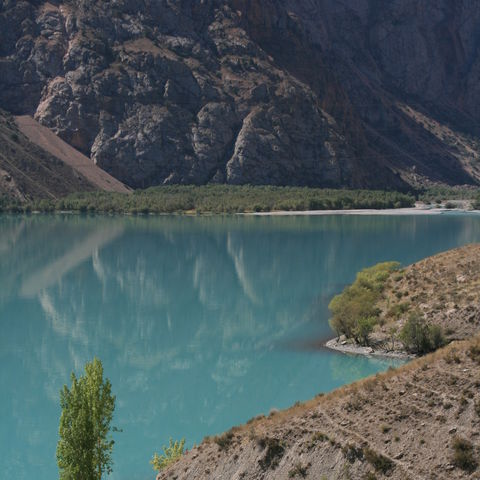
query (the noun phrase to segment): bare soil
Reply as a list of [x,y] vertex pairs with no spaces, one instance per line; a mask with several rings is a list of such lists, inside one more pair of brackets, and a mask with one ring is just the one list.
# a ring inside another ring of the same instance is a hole
[[20,132],[12,116],[0,110],[0,197],[5,196],[10,199],[22,201],[41,198],[55,199],[73,192],[94,190],[96,188],[86,178],[71,167],[32,142]]
[[392,327],[400,329],[404,324],[411,312],[416,311],[420,312],[428,323],[441,326],[449,340],[470,338],[480,331],[480,244],[473,244],[445,252],[425,259],[391,275],[387,283],[383,297],[378,306],[381,310],[381,327],[378,332],[387,336]]
[[69,145],[47,128],[40,124],[31,117],[25,115],[16,117],[16,123],[19,129],[29,140],[65,163],[79,173],[98,189],[110,192],[129,193],[131,190],[121,182],[113,177],[93,163],[90,159],[74,148]]

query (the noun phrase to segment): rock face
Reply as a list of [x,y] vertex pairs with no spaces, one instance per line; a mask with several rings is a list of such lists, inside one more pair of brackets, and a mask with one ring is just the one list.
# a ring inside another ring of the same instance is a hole
[[478,44],[475,26],[480,18],[480,7],[466,0],[430,0],[414,6],[405,1],[348,0],[340,3],[335,0],[267,0],[260,2],[249,0],[63,0],[3,0],[0,5],[0,106],[15,114],[30,114],[113,175],[134,188],[166,183],[205,183],[209,182],[398,188],[431,182],[478,183],[480,179],[479,106],[480,100]]

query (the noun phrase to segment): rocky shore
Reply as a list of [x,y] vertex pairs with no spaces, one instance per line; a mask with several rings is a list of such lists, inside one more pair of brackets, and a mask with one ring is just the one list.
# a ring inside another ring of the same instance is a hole
[[324,344],[325,347],[336,351],[348,354],[372,356],[378,357],[404,359],[407,360],[416,358],[416,355],[410,354],[403,350],[389,350],[380,345],[368,346],[362,346],[349,341],[342,337],[339,338],[335,338],[328,341]]

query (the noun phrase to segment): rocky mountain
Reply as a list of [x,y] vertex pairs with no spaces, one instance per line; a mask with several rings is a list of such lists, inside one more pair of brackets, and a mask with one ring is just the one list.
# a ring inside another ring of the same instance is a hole
[[133,187],[175,183],[205,183],[210,182],[400,188],[438,182],[450,184],[480,183],[480,83],[479,34],[480,6],[468,0],[426,0],[422,2],[362,0],[266,0],[261,2],[250,0],[0,0],[0,107],[16,115],[31,115],[116,178]]

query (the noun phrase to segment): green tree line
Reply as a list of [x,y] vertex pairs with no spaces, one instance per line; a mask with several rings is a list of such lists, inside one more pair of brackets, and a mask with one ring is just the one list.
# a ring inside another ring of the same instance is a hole
[[34,200],[23,203],[0,198],[0,211],[9,212],[52,212],[65,211],[82,212],[146,214],[179,213],[235,213],[283,211],[366,209],[380,209],[410,207],[414,206],[415,200],[412,195],[390,191],[354,190],[341,190],[297,187],[209,185],[203,186],[174,186],[153,187],[145,190],[138,190],[130,194],[99,192],[77,193],[55,200],[50,199]]

